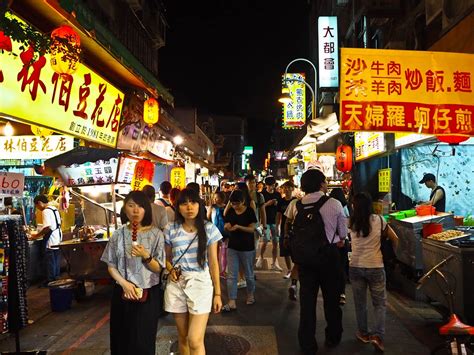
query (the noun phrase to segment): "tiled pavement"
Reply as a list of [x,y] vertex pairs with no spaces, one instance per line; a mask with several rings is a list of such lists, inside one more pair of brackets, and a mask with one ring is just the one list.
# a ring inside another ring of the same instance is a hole
[[[283,274],[267,271],[257,271],[256,305],[245,306],[245,290],[239,290],[238,311],[231,313],[211,316],[206,337],[207,354],[273,354],[290,355],[299,354],[296,333],[298,322],[299,303],[287,299],[287,289],[289,281],[282,278]],[[61,313],[53,313],[49,312],[48,291],[44,289],[31,288],[29,292],[30,308],[30,316],[35,322],[21,331],[21,339],[22,349],[48,350],[48,354],[108,354],[108,301],[111,287],[101,287],[97,289],[97,293],[89,300],[79,303],[74,302],[72,310]],[[410,300],[395,292],[390,292],[388,299],[385,348],[387,354],[420,355],[429,353],[429,348],[438,343],[439,339],[436,333],[436,326],[441,320],[439,315],[428,305]],[[324,348],[324,330],[325,324],[323,316],[322,299],[318,298],[318,314],[317,337],[320,348],[317,354],[373,354],[374,350],[371,345],[365,345],[355,340],[356,323],[351,288],[349,284],[346,290],[347,302],[343,309],[343,321],[344,331],[341,344],[334,349]],[[157,353],[164,355],[175,349],[176,332],[173,323],[172,317],[168,316],[161,321],[157,339]],[[0,338],[0,351],[14,351],[14,337],[3,334]]]

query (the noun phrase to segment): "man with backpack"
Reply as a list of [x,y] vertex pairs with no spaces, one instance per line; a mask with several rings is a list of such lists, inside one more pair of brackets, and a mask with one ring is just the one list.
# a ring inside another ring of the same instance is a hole
[[324,311],[327,324],[325,331],[326,338],[325,342],[326,346],[331,347],[338,345],[342,335],[342,311],[339,305],[341,268],[340,263],[340,257],[337,246],[340,241],[339,236],[347,236],[347,223],[341,203],[335,199],[326,196],[327,184],[325,175],[319,169],[313,169],[305,172],[301,179],[301,188],[306,194],[301,201],[295,200],[291,202],[285,214],[292,223],[289,237],[292,261],[299,266],[300,296],[300,319],[298,333],[299,344],[304,354],[314,354],[318,348],[315,336],[316,330],[316,305],[319,288],[321,288],[324,302]]

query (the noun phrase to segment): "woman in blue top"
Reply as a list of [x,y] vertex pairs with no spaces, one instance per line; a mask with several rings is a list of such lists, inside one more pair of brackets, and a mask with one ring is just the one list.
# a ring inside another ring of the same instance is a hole
[[[140,191],[131,191],[124,200],[124,206],[121,215],[123,226],[114,232],[107,245],[100,260],[108,264],[108,272],[116,282],[112,295],[110,317],[110,342],[111,354],[145,354],[154,355],[161,300],[160,285],[160,271],[165,265],[165,250],[163,233],[157,228],[152,226],[152,212],[150,203],[146,195]],[[147,294],[145,302],[139,302],[143,292]],[[136,222],[136,236],[133,229],[133,225],[129,221]]]
[[205,331],[211,307],[215,313],[219,313],[222,307],[217,247],[218,241],[223,238],[216,226],[209,222],[204,220],[205,208],[200,199],[198,193],[190,189],[184,189],[178,196],[175,222],[168,225],[164,230],[166,247],[167,263],[167,268],[170,273],[170,280],[165,291],[165,310],[173,315],[177,326],[179,349],[179,354],[205,354],[204,341]]

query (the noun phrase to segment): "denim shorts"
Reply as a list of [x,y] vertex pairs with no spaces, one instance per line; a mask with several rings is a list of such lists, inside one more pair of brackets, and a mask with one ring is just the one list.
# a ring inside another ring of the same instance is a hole
[[278,243],[279,239],[277,232],[276,224],[267,224],[267,228],[265,229],[264,238],[263,240],[266,242],[274,241],[274,242]]

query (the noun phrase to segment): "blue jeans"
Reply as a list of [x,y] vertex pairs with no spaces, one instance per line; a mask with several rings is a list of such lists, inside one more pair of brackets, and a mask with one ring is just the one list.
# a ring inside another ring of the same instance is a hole
[[49,282],[54,281],[58,279],[60,275],[60,250],[58,249],[48,249],[47,247],[46,252],[46,266],[47,282]]
[[357,323],[359,332],[363,334],[369,334],[367,316],[367,288],[369,288],[374,309],[375,325],[371,333],[371,334],[379,336],[382,340],[384,338],[385,328],[386,306],[386,280],[384,268],[369,268],[349,267],[349,275],[353,291]]
[[244,270],[247,286],[247,294],[253,294],[255,290],[254,263],[256,252],[255,250],[249,251],[239,251],[229,248],[228,247],[227,256],[227,266],[228,270],[227,279],[227,283],[228,295],[229,299],[233,300],[237,300],[237,285],[239,270],[239,265],[242,265]]

